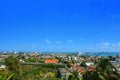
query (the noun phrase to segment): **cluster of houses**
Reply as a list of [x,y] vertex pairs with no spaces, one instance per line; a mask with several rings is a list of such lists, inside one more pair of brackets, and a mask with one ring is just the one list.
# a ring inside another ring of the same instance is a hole
[[[39,55],[38,53],[33,53],[29,54],[11,54],[15,57],[21,56],[20,59],[21,57],[20,61],[23,62],[25,62],[23,59],[24,56],[24,59],[29,59],[27,58],[35,57],[39,59],[44,59],[44,64],[55,64],[62,63],[58,60],[60,59],[67,62],[69,63],[71,67],[69,69],[68,67],[64,68],[59,68],[58,71],[62,80],[68,80],[68,76],[69,78],[70,74],[71,76],[73,71],[77,71],[78,72],[80,77],[82,77],[82,73],[86,72],[87,71],[94,71],[92,72],[96,71],[96,68],[95,61],[99,59],[101,57],[88,57],[86,58],[80,57],[80,53],[79,55],[65,54],[43,54]],[[116,68],[120,73],[120,57],[115,57],[117,58],[113,61],[111,61],[111,62]],[[12,55],[10,54],[0,54],[0,61],[3,62],[4,62],[5,58],[9,57],[10,56]],[[80,65],[84,60],[87,67],[80,66]],[[4,64],[0,64],[0,68],[5,68],[6,66]],[[56,59],[56,57],[59,58],[59,59]]]

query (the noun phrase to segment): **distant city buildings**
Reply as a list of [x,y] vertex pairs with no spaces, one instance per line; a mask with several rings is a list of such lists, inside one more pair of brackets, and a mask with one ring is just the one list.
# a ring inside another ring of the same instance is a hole
[[[18,53],[1,53],[0,56],[0,61],[4,63],[5,59],[11,56],[18,58],[21,64],[30,64],[28,65],[33,64],[31,65],[37,64],[52,65],[50,64],[57,65],[55,64],[59,65],[58,64],[62,65],[61,64],[65,66],[64,68],[58,68],[58,72],[61,79],[64,80],[68,80],[69,76],[74,74],[71,74],[75,71],[78,72],[80,78],[81,76],[82,78],[83,73],[88,72],[86,71],[92,72],[96,72],[97,68],[97,67],[96,63],[103,57],[97,56],[90,56],[86,55],[88,56],[83,55],[83,53],[79,52],[80,53],[70,54],[71,53],[67,54],[59,54],[55,53],[57,54],[48,53],[44,54],[40,53],[40,54],[36,52],[30,52],[26,53],[28,52],[23,53],[25,52],[21,53],[17,52]],[[109,59],[111,64],[116,68],[119,73],[120,73],[120,55],[117,55],[113,57],[112,56],[108,57],[104,57],[104,58],[108,58]],[[0,64],[0,69],[2,69],[6,67],[6,65],[4,64]],[[114,69],[113,71],[115,71]]]

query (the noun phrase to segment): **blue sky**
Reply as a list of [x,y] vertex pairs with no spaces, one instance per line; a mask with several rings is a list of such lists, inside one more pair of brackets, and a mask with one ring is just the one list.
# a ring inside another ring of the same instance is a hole
[[0,0],[0,50],[17,51],[64,51],[62,52],[71,51],[120,51],[120,1],[118,0]]

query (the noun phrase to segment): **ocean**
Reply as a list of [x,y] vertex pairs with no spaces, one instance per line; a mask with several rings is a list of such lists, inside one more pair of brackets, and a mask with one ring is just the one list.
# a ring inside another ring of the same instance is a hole
[[106,57],[111,56],[116,57],[114,56],[120,55],[120,52],[101,52],[97,53],[93,52],[87,52],[80,55],[89,56],[99,56]]

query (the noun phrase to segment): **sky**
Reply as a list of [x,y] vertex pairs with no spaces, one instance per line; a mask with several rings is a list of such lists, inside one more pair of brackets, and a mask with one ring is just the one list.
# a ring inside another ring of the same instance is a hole
[[111,51],[116,52],[120,51],[120,0],[0,0],[0,51],[36,51],[47,52],[51,51],[52,52],[56,52],[87,51],[96,51],[94,52],[101,51]]

